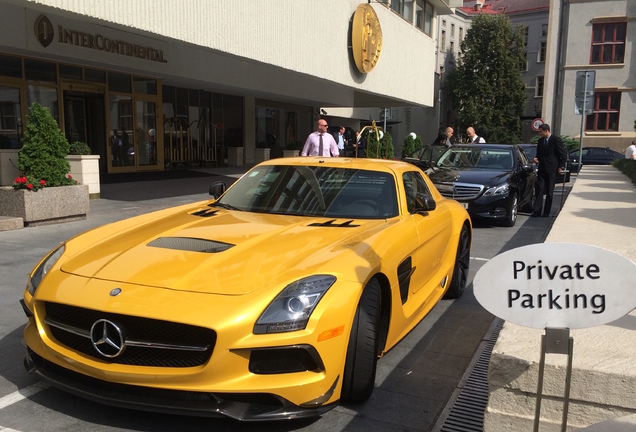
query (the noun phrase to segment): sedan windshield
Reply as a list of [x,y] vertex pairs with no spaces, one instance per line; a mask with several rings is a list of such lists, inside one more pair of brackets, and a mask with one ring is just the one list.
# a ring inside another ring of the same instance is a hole
[[393,176],[388,173],[355,169],[311,166],[265,165],[254,169],[242,177],[217,201],[216,206],[250,212],[267,213],[306,216],[317,216],[341,218],[385,218],[397,216],[398,212],[395,182]]
[[437,166],[442,167],[452,167],[461,169],[472,168],[480,168],[490,170],[509,170],[513,168],[513,154],[511,149],[505,148],[484,148],[473,146],[454,146],[446,151],[437,162]]

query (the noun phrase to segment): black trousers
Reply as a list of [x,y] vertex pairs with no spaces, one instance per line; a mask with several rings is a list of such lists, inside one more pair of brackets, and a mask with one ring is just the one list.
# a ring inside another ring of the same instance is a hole
[[[556,173],[550,174],[543,172],[538,172],[537,181],[535,185],[535,200],[533,206],[533,213],[545,215],[549,215],[552,206],[556,177]],[[545,194],[545,206],[543,202]]]

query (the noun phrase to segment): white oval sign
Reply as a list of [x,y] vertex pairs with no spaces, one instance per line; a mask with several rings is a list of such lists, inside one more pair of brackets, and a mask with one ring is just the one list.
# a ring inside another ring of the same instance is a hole
[[626,258],[611,251],[590,245],[569,243],[542,243],[517,248],[503,253],[490,260],[476,274],[473,283],[475,297],[484,308],[500,318],[523,326],[540,329],[551,328],[568,328],[572,329],[592,327],[615,321],[636,307],[636,291],[634,284],[636,265]]

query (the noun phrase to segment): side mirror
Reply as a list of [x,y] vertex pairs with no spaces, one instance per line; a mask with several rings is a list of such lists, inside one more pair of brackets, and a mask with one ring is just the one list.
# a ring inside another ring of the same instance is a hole
[[214,183],[210,185],[209,190],[209,195],[210,195],[215,198],[213,199],[218,199],[226,190],[226,186],[225,182],[221,181]]
[[417,193],[415,198],[416,198],[416,204],[415,212],[421,213],[430,211],[435,210],[436,206],[436,202],[428,195],[421,193]]

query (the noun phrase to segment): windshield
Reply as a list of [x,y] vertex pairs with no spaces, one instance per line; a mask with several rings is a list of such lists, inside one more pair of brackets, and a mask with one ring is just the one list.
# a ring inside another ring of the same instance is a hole
[[440,167],[469,168],[480,168],[490,170],[508,170],[513,168],[513,156],[512,149],[504,148],[484,148],[473,146],[455,146],[448,149],[440,158],[436,165]]
[[341,218],[385,218],[398,216],[395,182],[393,176],[387,173],[357,169],[310,166],[268,165],[255,168],[240,179],[217,201],[217,205],[232,209],[251,212],[307,216],[319,216]]

